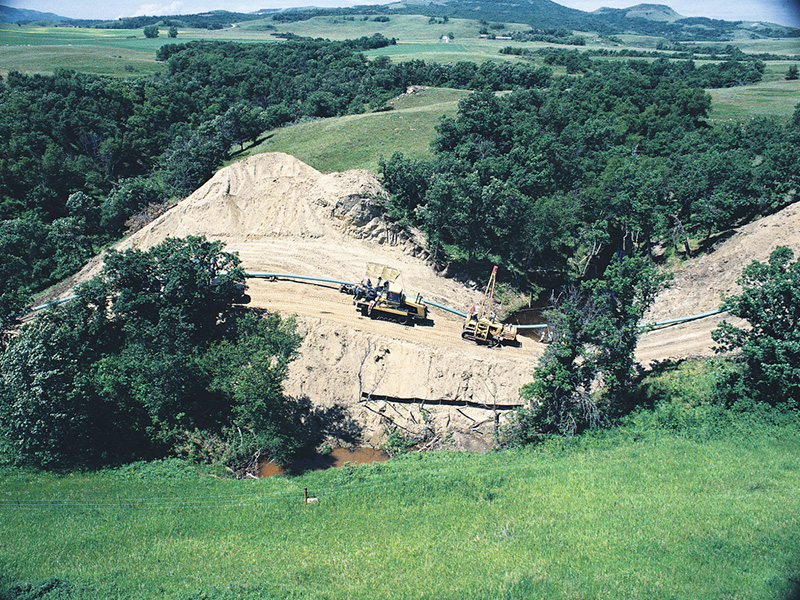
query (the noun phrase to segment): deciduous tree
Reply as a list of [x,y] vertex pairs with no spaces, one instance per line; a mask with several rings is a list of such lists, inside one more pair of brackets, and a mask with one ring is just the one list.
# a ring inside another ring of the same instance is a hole
[[765,263],[754,261],[744,269],[740,281],[743,293],[725,297],[724,302],[732,315],[746,320],[750,326],[738,328],[725,320],[711,335],[719,345],[719,351],[738,352],[746,367],[743,376],[746,389],[750,390],[755,399],[773,405],[782,405],[794,408],[800,407],[800,261],[794,260],[794,252],[789,247],[777,247]]

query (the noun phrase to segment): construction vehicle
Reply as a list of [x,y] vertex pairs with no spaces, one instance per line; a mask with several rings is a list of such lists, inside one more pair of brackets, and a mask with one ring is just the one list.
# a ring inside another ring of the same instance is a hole
[[498,266],[494,266],[488,283],[485,292],[480,308],[476,311],[474,306],[466,317],[462,330],[462,338],[480,343],[485,343],[492,347],[502,344],[517,344],[517,328],[512,325],[505,324],[499,321],[493,311],[494,293]]
[[368,263],[365,279],[363,283],[352,288],[356,308],[364,316],[376,319],[393,320],[403,324],[412,325],[416,322],[427,321],[428,317],[428,306],[423,303],[419,293],[414,301],[407,298],[399,281],[401,274],[399,270],[375,263]]

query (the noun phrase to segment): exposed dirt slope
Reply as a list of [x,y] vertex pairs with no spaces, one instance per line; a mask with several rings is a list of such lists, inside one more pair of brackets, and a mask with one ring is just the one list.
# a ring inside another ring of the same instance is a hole
[[[777,246],[787,246],[793,249],[796,255],[800,254],[800,203],[795,203],[776,213],[744,226],[720,243],[710,252],[688,261],[677,269],[670,287],[662,292],[645,318],[645,322],[650,323],[714,311],[722,306],[722,295],[736,294],[741,290],[737,283],[745,266],[756,260],[764,262]],[[640,342],[636,358],[645,363],[663,359],[709,355],[713,353],[713,341],[710,333],[722,319],[737,323],[737,319],[725,314],[685,324],[666,327],[646,334]]]
[[[447,431],[455,447],[482,447],[491,437],[495,417],[520,403],[518,388],[530,379],[535,362],[544,349],[537,342],[524,340],[520,346],[491,349],[461,340],[461,318],[435,308],[430,312],[434,325],[408,327],[390,322],[369,320],[356,312],[350,297],[340,293],[335,285],[251,279],[249,289],[253,305],[297,316],[305,338],[300,359],[293,363],[287,385],[290,394],[307,395],[318,405],[345,404],[366,426],[369,441],[376,443],[387,427],[407,429],[409,433],[444,436]],[[290,273],[352,281],[363,279],[367,262],[378,262],[400,269],[406,291],[465,311],[480,299],[482,293],[436,273],[426,251],[415,241],[415,232],[407,233],[386,219],[376,200],[386,195],[375,175],[368,171],[322,174],[289,155],[276,153],[253,156],[222,170],[187,199],[118,245],[118,249],[151,247],[169,236],[203,235],[226,242],[226,250],[239,252],[246,272]],[[98,270],[96,263],[80,275],[82,280]]]
[[[376,444],[390,427],[447,441],[457,447],[481,447],[489,441],[497,418],[520,401],[518,388],[530,380],[533,366],[545,347],[525,338],[520,346],[491,349],[461,340],[459,317],[432,308],[433,325],[409,327],[363,318],[335,285],[261,280],[250,280],[252,305],[296,315],[305,338],[300,359],[293,363],[286,387],[291,394],[308,396],[319,405],[343,404],[366,425],[368,440]],[[354,281],[362,279],[367,262],[384,263],[401,270],[406,291],[463,310],[480,300],[481,292],[436,273],[415,232],[405,232],[384,218],[377,200],[386,195],[375,175],[367,171],[322,174],[289,155],[276,153],[253,156],[224,169],[184,201],[118,245],[118,249],[151,247],[169,236],[203,235],[226,242],[226,250],[238,251],[247,272],[289,273]],[[775,246],[782,243],[800,250],[800,210],[794,206],[742,229],[710,254],[689,262],[680,269],[671,288],[660,295],[647,320],[656,321],[713,310],[719,305],[720,292],[733,292],[742,267],[754,259],[764,260]],[[647,333],[636,356],[644,362],[711,353],[710,331],[719,319],[704,320]],[[98,269],[95,264],[80,275],[83,279]]]

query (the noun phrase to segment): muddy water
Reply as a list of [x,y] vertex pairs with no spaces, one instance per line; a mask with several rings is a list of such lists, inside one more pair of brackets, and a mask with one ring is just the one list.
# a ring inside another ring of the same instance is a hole
[[347,463],[356,464],[369,464],[387,461],[390,457],[385,451],[373,448],[363,447],[361,448],[336,448],[327,454],[318,454],[311,457],[301,458],[292,462],[288,469],[283,469],[271,461],[260,463],[258,473],[260,477],[268,477],[283,474],[287,471],[296,472],[342,467]]

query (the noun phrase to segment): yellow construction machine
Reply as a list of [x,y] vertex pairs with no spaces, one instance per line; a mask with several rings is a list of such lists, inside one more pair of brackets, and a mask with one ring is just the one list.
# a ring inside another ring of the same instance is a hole
[[517,344],[517,328],[512,325],[505,324],[499,321],[493,311],[494,293],[498,266],[494,266],[480,307],[476,312],[474,305],[466,317],[462,330],[462,338],[480,343],[485,343],[493,347],[502,344]]
[[423,303],[419,294],[414,301],[407,298],[399,281],[401,274],[399,270],[375,263],[368,263],[365,280],[352,289],[355,307],[362,315],[375,319],[393,320],[403,324],[413,325],[414,322],[427,321],[428,317],[428,306]]

